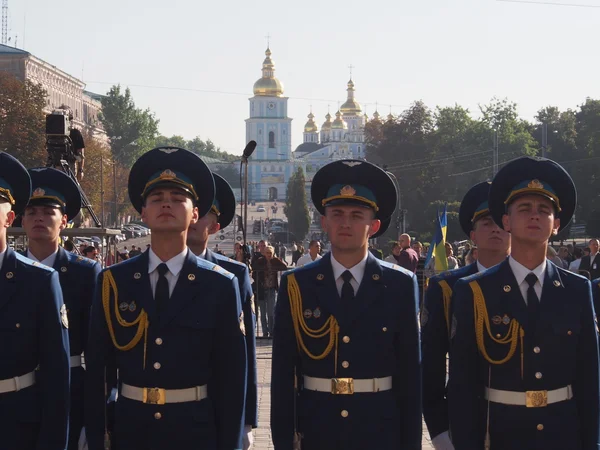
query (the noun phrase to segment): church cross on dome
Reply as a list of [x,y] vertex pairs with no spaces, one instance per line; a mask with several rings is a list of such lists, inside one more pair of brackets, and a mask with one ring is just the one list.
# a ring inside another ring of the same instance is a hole
[[350,79],[352,79],[352,72],[355,67],[355,65],[354,67],[351,63],[348,67],[348,68],[350,72]]
[[270,33],[266,33],[268,34],[264,37],[267,39],[267,48],[270,48],[270,37],[271,37]]

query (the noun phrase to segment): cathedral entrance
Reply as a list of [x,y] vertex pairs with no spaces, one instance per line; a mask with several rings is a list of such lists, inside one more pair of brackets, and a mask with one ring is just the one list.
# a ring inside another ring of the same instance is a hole
[[270,187],[268,190],[268,200],[270,201],[274,201],[278,199],[278,192],[277,188],[273,187]]

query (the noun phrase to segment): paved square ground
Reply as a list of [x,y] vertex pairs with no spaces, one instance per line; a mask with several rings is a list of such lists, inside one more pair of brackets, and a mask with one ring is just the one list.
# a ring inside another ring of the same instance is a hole
[[[254,430],[254,444],[251,450],[275,450],[271,438],[269,419],[270,415],[270,406],[271,402],[270,393],[271,360],[272,341],[264,339],[257,339],[257,358],[258,380],[259,421],[258,428]],[[425,429],[425,424],[423,424],[424,433],[423,434],[423,450],[433,450],[427,433]]]

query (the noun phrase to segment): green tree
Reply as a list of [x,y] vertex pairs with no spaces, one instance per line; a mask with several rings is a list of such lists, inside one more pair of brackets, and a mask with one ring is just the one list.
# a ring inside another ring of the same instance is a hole
[[22,82],[12,75],[6,72],[0,72],[0,150],[7,152],[18,159],[28,168],[45,165],[46,160],[45,141],[45,117],[42,111],[46,103],[46,91],[39,85],[28,81]]
[[136,107],[128,87],[122,94],[120,84],[112,87],[108,93],[102,100],[102,110],[99,117],[109,138],[112,154],[115,160],[127,167],[131,167],[139,156],[154,146],[158,132],[158,121],[149,109],[143,110]]
[[290,178],[287,185],[286,202],[284,209],[284,213],[288,220],[288,225],[289,231],[302,240],[308,232],[310,225],[310,215],[306,199],[305,184],[305,178],[303,169],[299,166],[297,170]]
[[218,164],[213,168],[213,172],[221,176],[230,184],[232,188],[240,188],[240,176],[239,165],[233,164]]

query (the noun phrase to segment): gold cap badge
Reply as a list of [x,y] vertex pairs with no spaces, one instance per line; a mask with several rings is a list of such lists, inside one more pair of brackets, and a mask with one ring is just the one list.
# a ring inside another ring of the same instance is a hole
[[343,196],[348,196],[350,197],[355,195],[356,194],[356,190],[351,186],[350,185],[346,185],[340,190],[340,194]]
[[540,189],[538,190],[544,189],[544,186],[539,180],[535,179],[529,183],[527,187],[531,189]]
[[32,197],[41,197],[45,195],[45,190],[41,188],[38,187],[37,190],[36,188],[32,194]]
[[160,174],[159,178],[162,179],[167,179],[167,180],[176,178],[176,174],[172,171],[169,169],[167,169]]

